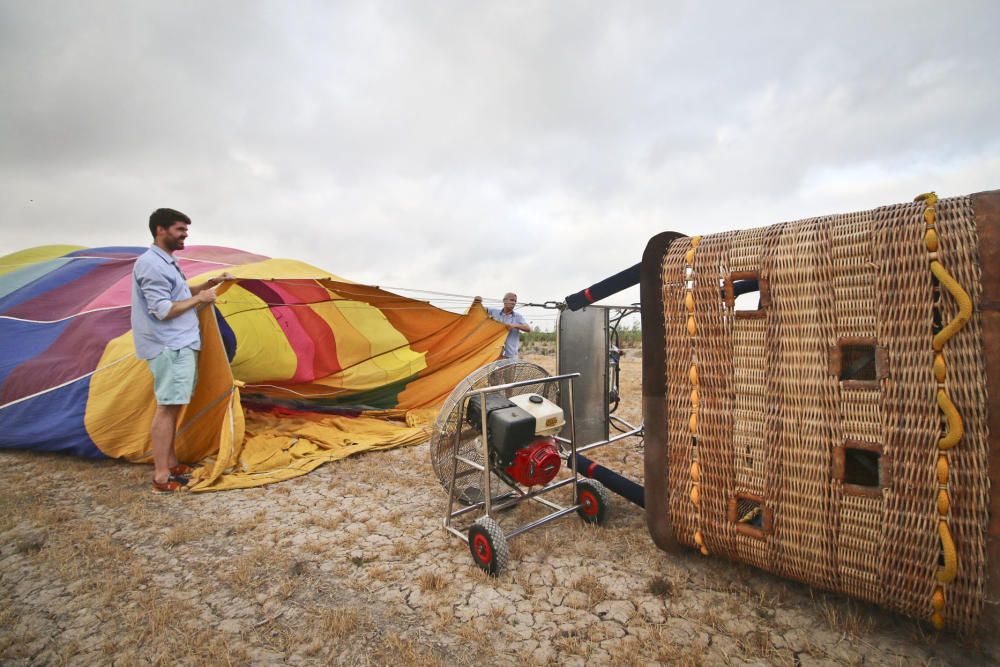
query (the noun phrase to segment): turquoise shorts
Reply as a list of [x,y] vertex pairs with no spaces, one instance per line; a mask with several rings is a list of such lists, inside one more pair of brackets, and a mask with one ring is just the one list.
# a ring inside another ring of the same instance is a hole
[[189,403],[197,380],[197,364],[198,352],[189,347],[178,350],[166,349],[156,357],[148,361],[154,380],[154,393],[158,405],[185,405]]

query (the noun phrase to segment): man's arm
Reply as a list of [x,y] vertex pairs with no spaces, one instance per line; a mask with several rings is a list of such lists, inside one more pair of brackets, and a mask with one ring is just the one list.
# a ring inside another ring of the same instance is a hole
[[219,284],[228,281],[235,280],[235,276],[225,271],[224,273],[209,279],[200,285],[190,286],[192,297],[178,302],[173,302],[168,314],[163,319],[167,320],[178,316],[189,310],[198,306],[204,303],[211,303],[215,302],[217,297],[215,289]]
[[159,319],[166,320],[170,320],[204,303],[211,303],[215,302],[217,297],[214,287],[209,287],[204,283],[199,289],[198,293],[189,298],[180,301],[170,302],[170,306],[165,316]]
[[160,320],[169,320],[177,317],[203,303],[213,303],[216,299],[214,287],[210,287],[206,284],[200,285],[197,293],[186,299],[175,301],[170,300],[171,291],[169,282],[160,274],[142,267],[137,267],[134,277],[145,299],[149,314]]
[[515,329],[527,333],[531,331],[531,328],[524,317],[519,313],[515,313],[515,317],[512,323],[507,325],[509,329]]

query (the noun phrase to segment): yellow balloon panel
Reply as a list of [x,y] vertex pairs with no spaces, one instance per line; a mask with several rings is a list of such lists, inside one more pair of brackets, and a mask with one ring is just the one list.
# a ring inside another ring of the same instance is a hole
[[247,383],[283,381],[294,377],[298,359],[273,313],[259,298],[238,285],[234,285],[225,293],[225,298],[217,302],[217,306],[236,335],[237,341],[236,353],[232,363],[232,370],[235,378]]

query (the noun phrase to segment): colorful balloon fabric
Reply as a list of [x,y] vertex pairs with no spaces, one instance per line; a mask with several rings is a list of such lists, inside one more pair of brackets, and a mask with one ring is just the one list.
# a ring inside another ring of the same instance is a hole
[[[192,285],[227,271],[237,279],[219,286],[216,306],[201,309],[202,345],[195,396],[179,417],[177,447],[180,460],[202,462],[194,477],[194,491],[256,486],[300,475],[326,462],[365,450],[425,442],[437,408],[461,379],[498,356],[507,330],[478,307],[461,316],[371,286],[356,284],[300,262],[270,258],[224,247],[192,246],[174,255]],[[144,247],[44,246],[0,257],[0,447],[69,453],[86,458],[114,457],[139,462],[150,462],[149,426],[155,407],[147,363],[136,359],[130,327],[131,269]]]

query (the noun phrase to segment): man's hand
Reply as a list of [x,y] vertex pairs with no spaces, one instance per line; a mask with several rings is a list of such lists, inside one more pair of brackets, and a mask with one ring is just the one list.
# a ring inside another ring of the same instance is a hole
[[[193,296],[198,296],[209,289],[213,289],[222,283],[228,280],[235,280],[235,276],[225,271],[224,273],[209,279],[198,285],[192,285],[190,288]],[[211,301],[205,301],[206,303]]]
[[204,289],[198,293],[195,297],[200,304],[214,303],[216,301],[217,297],[214,287],[210,288]]
[[208,280],[208,282],[212,287],[217,286],[222,283],[228,281],[232,281],[236,279],[233,275],[228,272],[225,272]]

